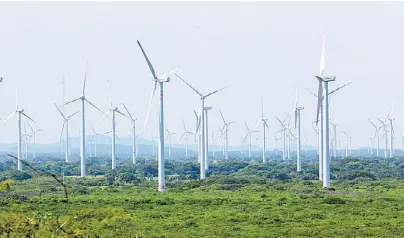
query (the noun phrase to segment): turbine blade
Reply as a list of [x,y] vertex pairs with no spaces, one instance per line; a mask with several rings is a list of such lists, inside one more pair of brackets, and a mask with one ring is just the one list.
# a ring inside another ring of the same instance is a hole
[[375,128],[377,131],[377,126],[369,119],[368,118],[369,121]]
[[64,115],[57,105],[56,104],[55,102],[54,104],[55,106],[63,118],[66,120],[65,116]]
[[144,50],[142,46],[138,40],[137,42],[146,60],[150,70],[152,74],[154,79],[157,79],[157,77],[154,69],[151,63]]
[[134,120],[133,119],[133,118],[126,106],[125,107],[124,103],[122,103],[123,106],[128,115],[129,115],[130,119]]
[[88,100],[87,99],[83,99],[87,102],[97,110],[102,113],[104,113],[102,110],[97,107],[92,103]]
[[305,88],[306,90],[307,91],[311,94],[317,98],[317,96],[314,92],[307,88]]
[[75,112],[68,116],[68,120],[69,119],[78,113],[80,112],[78,111]]
[[224,123],[225,125],[226,123],[226,122],[222,113],[221,109],[219,108],[220,113],[223,121]]
[[67,121],[63,120],[63,123],[60,136],[60,141],[62,141],[64,128],[65,124],[65,122]]
[[24,113],[23,112],[19,112],[23,115],[28,119],[35,123],[36,123],[34,120]]
[[249,128],[248,127],[246,122],[244,121],[246,127],[248,132],[250,132]]
[[282,121],[277,117],[275,115],[275,117],[281,125],[283,128],[284,126],[284,125]]
[[349,82],[349,83],[343,85],[333,90],[329,93],[329,95],[334,93],[339,90],[351,84],[353,82]]
[[187,131],[184,120],[182,120],[183,126],[185,133]]
[[80,97],[75,99],[74,99],[65,103],[64,105],[66,105],[74,102],[83,98]]
[[391,118],[391,116],[392,116],[395,105],[395,101],[394,99],[392,107],[389,113],[388,117]]
[[3,124],[7,121],[13,116],[15,116],[13,115],[17,112],[15,110],[13,113],[8,116],[5,120],[2,120],[1,124]]
[[95,124],[96,125],[98,125],[99,122],[107,116],[109,116],[107,115],[111,112],[110,111],[109,109],[106,113],[103,113],[103,114],[100,118]]
[[155,94],[157,87],[157,83],[159,82],[155,81],[152,89],[151,96],[150,95],[149,103],[147,111],[145,120],[144,125],[145,127],[147,124],[147,123],[150,112],[152,104]]
[[28,121],[28,124],[32,132],[32,133],[36,133],[35,132],[30,123]]
[[198,95],[202,97],[203,95],[192,86],[177,74],[175,73],[176,76],[181,80],[189,87],[198,94]]
[[204,96],[205,98],[212,95],[225,89],[231,86],[226,86],[222,88],[214,91]]
[[115,109],[116,112],[127,118],[132,119],[129,117],[125,114],[121,112],[117,109],[116,111]]
[[87,76],[88,62],[87,60],[86,64],[85,77],[84,78],[83,89],[82,96],[84,96],[85,92],[86,80]]
[[322,76],[323,76],[324,71],[326,66],[326,61],[325,56],[326,58],[325,47],[325,43],[326,37],[325,35],[323,36],[322,49],[321,55],[320,68],[319,75]]
[[267,128],[269,128],[269,127],[266,121],[264,119],[264,123]]

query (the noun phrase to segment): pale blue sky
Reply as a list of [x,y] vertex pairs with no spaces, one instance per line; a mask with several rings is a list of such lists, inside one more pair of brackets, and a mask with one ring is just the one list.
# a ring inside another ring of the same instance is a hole
[[[367,119],[371,117],[386,117],[393,100],[396,100],[396,148],[400,144],[404,99],[403,93],[404,66],[404,3],[397,2],[391,3],[382,2],[360,3],[301,2],[217,3],[212,2],[148,3],[135,2],[109,3],[18,2],[14,3],[0,2],[0,73],[5,79],[0,88],[0,116],[5,117],[15,109],[15,88],[19,87],[19,103],[44,131],[37,135],[37,141],[44,143],[58,141],[62,122],[52,102],[61,102],[61,77],[66,76],[66,100],[80,96],[86,60],[89,60],[87,98],[106,111],[108,107],[108,79],[112,82],[112,97],[115,105],[123,101],[140,120],[138,130],[157,135],[158,126],[157,101],[156,99],[148,125],[144,130],[143,123],[152,84],[150,72],[135,41],[139,39],[149,56],[158,73],[180,66],[179,74],[199,89],[203,87],[205,93],[228,84],[232,87],[208,99],[206,103],[214,108],[210,115],[210,128],[217,132],[222,123],[217,108],[221,108],[226,118],[237,122],[229,131],[231,145],[239,144],[241,136],[245,134],[244,119],[252,127],[260,117],[260,97],[265,96],[265,114],[269,119],[270,132],[269,147],[274,147],[273,133],[280,128],[273,116],[285,117],[293,108],[295,88],[299,87],[299,103],[306,107],[302,113],[302,134],[307,133],[309,144],[314,145],[315,139],[311,124],[315,115],[315,98],[304,90],[305,86],[315,91],[317,84],[313,76],[318,73],[319,67],[322,35],[327,34],[327,65],[325,73],[337,76],[337,80],[331,87],[354,81],[350,87],[340,91],[331,101],[331,115],[336,117],[341,129],[353,134],[353,147],[365,146],[373,131]],[[193,130],[195,122],[192,109],[199,109],[199,98],[178,79],[174,78],[165,88],[165,114],[167,127],[178,133],[182,131],[182,118]],[[17,141],[16,117],[0,127],[0,142]],[[129,121],[118,117],[118,134],[125,136],[129,128]],[[87,124],[95,123],[102,114],[88,107]],[[72,135],[77,135],[79,128],[79,116],[71,123]],[[98,125],[100,132],[109,130],[111,124],[106,120]],[[77,104],[66,109],[71,112],[79,108]]]

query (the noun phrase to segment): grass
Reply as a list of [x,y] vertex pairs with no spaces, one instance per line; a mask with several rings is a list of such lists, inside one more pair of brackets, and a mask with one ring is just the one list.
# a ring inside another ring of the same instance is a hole
[[[202,182],[196,181],[186,183],[179,187],[170,189],[165,193],[157,193],[155,189],[129,185],[111,187],[105,186],[83,186],[78,190],[77,180],[72,178],[66,181],[71,190],[69,203],[62,202],[62,190],[49,179],[41,177],[13,183],[9,191],[0,193],[0,236],[20,237],[24,236],[45,237],[109,237],[293,237],[401,237],[404,232],[404,186],[401,180],[388,180],[365,182],[352,185],[334,182],[335,190],[322,189],[318,181],[285,182],[268,180],[264,182],[241,183],[239,179],[229,183],[230,179],[210,178]],[[64,231],[59,229],[62,223]]]

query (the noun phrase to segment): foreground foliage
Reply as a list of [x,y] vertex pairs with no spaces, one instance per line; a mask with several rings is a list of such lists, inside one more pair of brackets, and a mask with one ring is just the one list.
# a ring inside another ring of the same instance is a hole
[[[208,179],[200,181],[188,176],[196,165],[192,163],[169,163],[168,189],[166,193],[156,193],[156,181],[153,175],[141,172],[147,166],[149,172],[153,174],[153,166],[146,163],[136,168],[127,165],[112,173],[102,169],[99,176],[82,179],[75,177],[65,177],[64,182],[69,193],[69,200],[64,199],[63,188],[49,176],[39,175],[27,170],[23,172],[7,171],[0,173],[0,237],[401,237],[404,232],[404,188],[401,169],[402,163],[400,158],[385,161],[351,158],[332,162],[334,178],[331,189],[323,189],[315,174],[316,164],[307,162],[302,173],[295,173],[293,163],[274,161],[264,165],[250,161],[219,162],[211,165]],[[40,170],[53,171],[45,162]]]

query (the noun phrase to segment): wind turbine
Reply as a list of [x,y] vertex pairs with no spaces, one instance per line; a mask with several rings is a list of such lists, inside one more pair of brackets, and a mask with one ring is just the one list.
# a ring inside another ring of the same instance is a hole
[[247,124],[244,120],[247,131],[247,135],[246,133],[245,137],[242,137],[243,139],[245,138],[245,143],[248,136],[249,143],[248,148],[248,157],[251,158],[251,150],[252,140],[251,142],[252,137],[252,133],[259,132],[259,131],[252,130],[251,131],[247,125]]
[[375,129],[375,136],[373,137],[377,137],[377,146],[376,155],[379,156],[380,144],[380,130],[383,126],[378,127],[369,119],[368,119],[369,121]]
[[158,192],[165,192],[165,181],[164,158],[164,107],[163,84],[171,81],[169,75],[175,72],[177,69],[167,72],[161,75],[157,76],[153,67],[151,63],[139,41],[137,41],[138,44],[148,65],[153,77],[153,82],[154,82],[152,90],[148,108],[145,120],[145,126],[147,122],[151,108],[151,105],[153,101],[157,87],[157,84],[159,84],[160,90],[160,98],[159,121],[159,145],[158,150],[159,148],[158,157]]
[[167,135],[166,140],[167,141],[168,139],[169,143],[169,148],[168,153],[169,151],[169,158],[171,158],[171,145],[172,139],[171,141],[172,135],[174,135],[177,133],[173,132],[175,133],[170,133],[170,132],[166,126]]
[[263,163],[266,163],[267,161],[265,156],[266,150],[266,138],[267,140],[266,133],[266,128],[270,128],[269,127],[266,121],[269,120],[265,117],[264,116],[264,102],[262,97],[261,100],[261,115],[260,122],[254,127],[253,131],[258,126],[261,121],[263,129],[262,132],[263,132],[262,136],[263,138],[262,149],[262,159]]
[[234,123],[236,122],[234,121],[226,122],[226,120],[225,120],[223,115],[221,109],[219,109],[224,125],[222,131],[224,131],[225,139],[225,158],[227,161],[228,157],[228,126],[229,126]]
[[209,142],[208,137],[209,139],[208,122],[208,111],[212,109],[212,107],[206,107],[204,108],[205,114],[205,133],[204,131],[205,137],[204,135],[205,141],[205,171],[209,169],[208,156],[209,158],[208,150],[209,152]]
[[130,119],[132,127],[132,162],[135,166],[136,163],[137,151],[137,146],[136,127],[136,122],[137,118],[132,116],[126,106],[122,103],[122,105],[127,113],[128,116],[126,116]]
[[145,132],[140,133],[136,134],[135,138],[136,136],[136,148],[135,153],[136,151],[135,157],[138,157],[139,156],[139,152],[138,143],[139,137]]
[[283,142],[283,143],[282,160],[284,161],[286,157],[286,130],[287,132],[286,123],[285,125],[286,118],[285,121],[281,121],[279,118],[275,116],[275,117],[281,125],[282,129],[278,132],[282,132]]
[[193,133],[187,129],[184,120],[183,122],[182,120],[183,124],[184,131],[180,138],[178,142],[180,142],[183,137],[185,136],[185,141],[186,145],[185,152],[185,157],[188,158],[188,134],[195,134]]
[[95,131],[94,127],[91,125],[92,130],[93,132],[93,136],[91,137],[91,141],[95,140],[94,141],[94,156],[97,157],[97,145],[98,141],[97,143],[97,138],[99,134]]
[[32,150],[33,148],[33,159],[37,158],[36,157],[35,145],[36,141],[36,133],[41,131],[43,130],[39,129],[34,130],[30,123],[28,121],[28,124],[30,128],[32,133],[33,145]]
[[349,154],[348,155],[349,141],[349,137],[348,133],[347,133],[343,131],[341,131],[342,133],[346,135],[346,144],[347,142],[346,147],[346,151],[345,155],[348,156]]
[[394,155],[394,149],[393,144],[395,136],[394,130],[393,123],[394,118],[392,118],[392,114],[394,109],[395,103],[395,101],[393,101],[393,104],[391,109],[386,119],[389,123],[390,127],[390,157],[391,159]]
[[296,88],[296,95],[294,113],[295,111],[295,127],[297,130],[297,141],[296,145],[297,145],[296,149],[297,163],[297,171],[300,172],[301,170],[301,160],[300,156],[301,146],[301,131],[300,124],[301,126],[300,119],[300,114],[302,109],[303,111],[304,107],[300,106],[298,106],[298,91]]
[[377,120],[379,120],[382,124],[384,131],[385,144],[385,148],[384,155],[385,159],[387,159],[388,155],[387,156],[388,152],[388,137],[387,124],[380,119],[378,117]]
[[199,96],[201,100],[200,113],[200,123],[201,127],[200,134],[200,161],[201,159],[200,166],[200,179],[204,179],[205,177],[205,173],[206,167],[207,155],[204,153],[208,150],[205,147],[206,137],[209,135],[205,135],[205,118],[205,99],[210,96],[225,89],[226,87],[219,89],[204,95],[204,94],[200,92],[193,87],[187,82],[177,74],[174,74],[189,87]]
[[55,102],[54,104],[55,106],[61,115],[63,119],[63,123],[60,137],[62,138],[63,131],[65,126],[66,126],[65,141],[65,162],[68,163],[69,163],[69,122],[72,117],[80,111],[77,111],[66,117],[65,115],[56,104]]
[[25,109],[19,108],[18,101],[18,91],[16,91],[16,108],[14,112],[8,116],[5,120],[0,123],[3,124],[7,121],[17,113],[18,113],[18,119],[17,123],[18,133],[18,137],[17,156],[17,168],[18,170],[22,170],[21,157],[22,136],[21,127],[21,116],[23,116],[27,118],[29,120],[35,123],[35,121],[26,114],[25,115],[24,110]]
[[196,152],[197,151],[198,162],[199,164],[201,159],[200,156],[201,156],[200,149],[201,147],[200,140],[201,142],[200,137],[200,133],[198,136],[198,134],[200,127],[201,120],[199,119],[202,117],[198,116],[198,115],[196,111],[194,109],[193,111],[196,118],[195,136],[195,138],[194,139],[196,144],[197,141],[198,145],[197,148]]
[[116,113],[117,113],[127,118],[130,118],[124,114],[119,110],[117,106],[113,106],[112,103],[112,101],[110,101],[110,107],[107,112],[105,112],[103,116],[98,120],[101,121],[104,117],[109,116],[109,112],[110,113],[112,114],[111,121],[112,126],[111,143],[111,156],[112,166],[112,170],[116,169]]
[[333,140],[334,147],[333,154],[334,158],[338,157],[337,156],[337,129],[336,129],[338,125],[336,122],[336,121],[334,118],[334,123],[331,119],[330,122],[331,126],[332,124],[334,137]]
[[85,89],[87,77],[88,62],[87,61],[86,67],[83,86],[82,95],[79,97],[70,101],[65,103],[65,105],[67,105],[75,102],[79,100],[81,101],[81,128],[80,155],[81,175],[82,179],[86,177],[85,156],[85,127],[85,102],[86,102],[100,112],[103,113],[101,110],[88,100],[85,96]]

